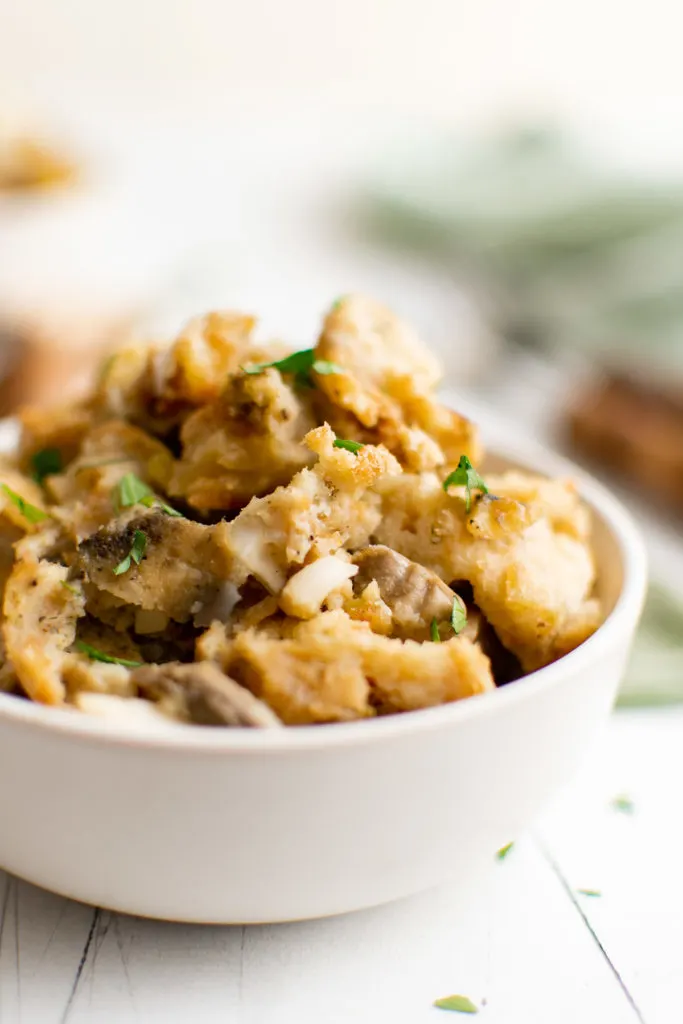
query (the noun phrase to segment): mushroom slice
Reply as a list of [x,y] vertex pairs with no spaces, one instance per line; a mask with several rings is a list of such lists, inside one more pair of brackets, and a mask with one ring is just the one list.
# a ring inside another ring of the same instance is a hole
[[377,582],[382,601],[391,609],[395,631],[403,637],[421,638],[426,639],[432,621],[446,622],[450,619],[456,595],[435,573],[384,545],[372,545],[357,552],[353,560],[359,571],[354,579],[354,593],[359,596],[373,581]]
[[272,710],[248,690],[229,677],[210,661],[187,664],[172,662],[167,664],[141,666],[132,673],[132,680],[142,695],[158,703],[161,709],[173,717],[198,724],[240,727],[279,727],[282,723]]
[[[171,517],[157,509],[143,511],[136,507],[127,511],[82,541],[79,547],[78,564],[94,586],[121,601],[148,610],[159,612],[179,622],[187,621],[214,595],[226,574],[224,560],[217,557],[212,540],[212,528],[183,518]],[[144,553],[138,565],[133,561],[125,572],[114,572],[130,553],[136,534],[143,534],[145,539]]]

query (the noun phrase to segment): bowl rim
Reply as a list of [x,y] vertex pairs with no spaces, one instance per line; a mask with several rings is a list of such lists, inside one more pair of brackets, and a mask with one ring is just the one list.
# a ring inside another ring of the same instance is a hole
[[497,439],[490,449],[491,456],[502,458],[538,474],[554,477],[570,477],[577,485],[581,497],[600,515],[619,547],[623,568],[623,585],[613,609],[591,637],[557,661],[524,676],[505,687],[434,707],[358,721],[284,727],[280,730],[209,728],[170,722],[163,730],[130,725],[21,699],[11,694],[0,693],[0,723],[13,721],[29,728],[70,736],[87,742],[127,747],[160,748],[186,754],[244,754],[293,753],[309,749],[360,746],[455,725],[486,714],[503,713],[508,706],[533,698],[536,693],[564,684],[599,659],[618,637],[629,643],[643,605],[647,583],[647,556],[641,531],[624,505],[590,474],[533,439],[522,437]]

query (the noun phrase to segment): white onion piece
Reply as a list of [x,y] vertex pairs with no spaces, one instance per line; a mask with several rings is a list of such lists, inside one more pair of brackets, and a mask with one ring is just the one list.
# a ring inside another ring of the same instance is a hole
[[132,728],[164,730],[177,729],[183,723],[175,722],[156,708],[150,701],[138,698],[127,698],[106,694],[84,691],[75,695],[74,704],[81,712]]
[[231,546],[241,564],[273,594],[279,593],[285,582],[284,574],[278,567],[269,551],[271,540],[264,523],[252,517],[247,518],[240,516],[231,523]]
[[300,570],[289,579],[283,589],[279,600],[280,606],[286,614],[303,619],[311,618],[320,612],[323,601],[346,581],[354,576],[359,568],[355,565],[344,561],[332,555],[321,558]]
[[230,619],[234,609],[241,599],[240,590],[232,583],[227,581],[222,583],[215,596],[209,601],[200,607],[194,616],[194,625],[198,627],[208,627],[216,620],[226,624]]

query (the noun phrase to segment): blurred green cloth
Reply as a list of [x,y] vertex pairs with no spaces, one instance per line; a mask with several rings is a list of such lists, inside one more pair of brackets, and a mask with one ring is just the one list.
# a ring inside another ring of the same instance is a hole
[[683,183],[642,178],[608,168],[554,131],[523,130],[469,146],[442,145],[407,160],[396,159],[386,166],[371,190],[370,212],[374,228],[389,237],[427,248],[459,265],[470,282],[476,284],[496,328],[504,336],[532,344],[583,347],[595,353],[608,353],[668,372],[673,365],[683,370]]
[[643,616],[625,678],[618,699],[618,707],[663,705],[683,702],[683,599],[679,598],[669,590],[656,584],[651,584],[649,590]]

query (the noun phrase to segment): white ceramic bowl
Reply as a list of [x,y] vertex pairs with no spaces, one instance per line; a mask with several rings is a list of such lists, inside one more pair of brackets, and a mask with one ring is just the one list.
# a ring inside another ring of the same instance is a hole
[[180,727],[159,736],[0,695],[0,865],[20,877],[64,895],[112,909],[171,920],[230,923],[272,922],[336,914],[406,896],[453,876],[467,884],[503,844],[518,836],[552,793],[572,776],[585,750],[612,706],[646,590],[646,561],[640,537],[628,514],[600,485],[556,456],[527,445],[492,461],[496,469],[517,464],[552,475],[573,475],[593,511],[601,594],[610,614],[594,636],[562,660],[498,691],[442,707],[359,723],[292,728],[276,732]]

